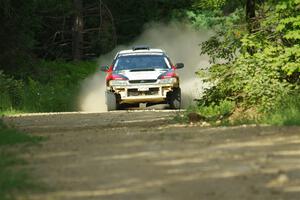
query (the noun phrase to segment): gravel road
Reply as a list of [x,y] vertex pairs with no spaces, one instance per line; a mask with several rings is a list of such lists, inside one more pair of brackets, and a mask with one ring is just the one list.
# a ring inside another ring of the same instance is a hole
[[64,113],[14,116],[5,118],[6,122],[32,134],[45,136],[49,138],[40,145],[31,147],[23,156],[28,160],[28,167],[32,172],[34,178],[49,189],[32,193],[18,199],[43,200],[140,200],[262,200],[300,200],[300,127],[241,126],[237,127],[220,127],[216,128],[177,124],[172,119],[177,113],[173,111],[165,111],[127,111],[104,113]]

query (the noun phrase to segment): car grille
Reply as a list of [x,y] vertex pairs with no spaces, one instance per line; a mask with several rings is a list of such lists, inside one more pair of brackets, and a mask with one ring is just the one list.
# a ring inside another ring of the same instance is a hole
[[138,89],[128,89],[128,96],[145,96],[154,95],[158,95],[159,93],[159,88],[149,88],[149,91],[138,91]]
[[152,80],[130,80],[129,83],[133,84],[137,84],[150,83],[154,83],[158,80],[154,79],[150,79]]

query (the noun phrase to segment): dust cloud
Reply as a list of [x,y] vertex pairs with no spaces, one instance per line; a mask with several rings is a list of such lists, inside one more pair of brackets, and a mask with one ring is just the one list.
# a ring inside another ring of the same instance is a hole
[[[118,51],[131,48],[136,45],[148,45],[152,48],[159,48],[165,50],[174,64],[182,61],[185,65],[185,68],[178,70],[180,77],[180,81],[182,93],[182,98],[183,108],[184,108],[193,103],[193,99],[198,98],[202,93],[205,87],[206,87],[200,79],[196,77],[195,72],[201,68],[205,68],[209,66],[209,60],[207,56],[201,56],[200,54],[201,50],[199,46],[200,43],[208,39],[213,33],[207,30],[198,30],[186,25],[178,23],[173,23],[169,24],[148,24],[145,28],[144,33],[132,43],[126,46],[119,46],[111,52],[100,57],[98,61],[98,66],[106,65],[110,65],[115,55]],[[85,80],[82,85],[82,89],[80,95],[80,110],[88,112],[101,112],[106,111],[105,100],[105,73],[97,71],[95,74]]]

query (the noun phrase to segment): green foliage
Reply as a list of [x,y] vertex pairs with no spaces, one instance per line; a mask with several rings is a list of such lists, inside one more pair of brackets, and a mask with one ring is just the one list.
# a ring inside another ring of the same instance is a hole
[[192,106],[187,109],[187,113],[194,112],[198,113],[199,114],[205,118],[210,121],[215,121],[221,119],[230,115],[233,111],[235,107],[235,103],[231,101],[225,100],[218,103],[213,103],[209,105],[202,104],[201,100],[197,106]]
[[231,13],[233,11],[238,8],[240,8],[244,7],[245,1],[235,0],[193,0],[192,8],[198,10],[221,11],[225,14]]
[[[257,53],[252,56],[248,54],[242,55],[231,64],[213,65],[210,70],[210,79],[207,81],[214,81],[215,86],[206,92],[207,96],[203,98],[209,103],[226,99],[232,100],[245,107],[252,106],[258,106],[258,108],[265,110],[271,109],[281,98],[287,94],[294,88],[294,84],[290,83],[282,78],[283,71],[275,67],[273,62],[270,61],[271,57],[261,53]],[[274,58],[275,59],[276,54],[275,53]]]
[[69,111],[76,110],[76,103],[81,84],[81,81],[94,72],[96,68],[96,63],[93,62],[69,63],[61,61],[53,61],[51,62],[43,60],[34,64],[31,71],[26,71],[24,70],[22,74],[26,74],[27,79],[23,80],[16,80],[7,76],[2,73],[0,75],[0,87],[1,91],[0,112],[3,113],[8,113],[17,111],[30,112],[48,112]]
[[230,124],[227,121],[228,117],[232,114],[235,108],[235,103],[232,101],[225,100],[218,103],[218,104],[214,103],[207,105],[204,104],[204,101],[199,100],[198,105],[189,106],[186,111],[182,112],[178,112],[173,119],[175,123],[188,123],[190,122],[189,115],[191,113],[196,113],[204,119],[201,120],[204,120],[214,125],[217,121],[221,121],[221,124],[219,123],[218,125],[226,125]]
[[196,0],[193,5],[194,8],[199,9],[206,9],[204,10],[213,9],[219,9],[225,5],[227,1],[228,0]]
[[16,107],[20,106],[22,97],[22,89],[24,86],[23,82],[21,81],[16,80],[11,77],[7,76],[4,73],[3,75],[3,71],[0,71],[0,110]]
[[201,45],[202,54],[206,54],[210,55],[211,62],[215,62],[221,59],[233,60],[236,56],[237,52],[241,45],[241,41],[240,40],[247,30],[244,24],[244,14],[242,9],[237,9],[226,17],[219,11],[199,11],[197,12],[193,11],[189,11],[188,14],[189,19],[195,27],[201,29],[205,28],[208,29],[212,29],[215,33],[215,35]]
[[282,101],[276,104],[274,108],[261,119],[261,122],[276,125],[300,125],[300,97],[299,93],[300,91],[299,90],[296,94],[288,96],[287,97],[282,99]]
[[[202,45],[203,53],[209,54],[215,64],[207,71],[198,73],[208,81],[213,83],[213,87],[207,90],[202,100],[206,106],[226,100],[236,101],[236,105],[246,107],[255,107],[264,112],[272,110],[278,103],[283,101],[285,97],[299,89],[300,77],[300,50],[298,34],[300,28],[298,19],[300,15],[300,1],[296,0],[287,0],[274,5],[272,4],[263,4],[260,8],[259,26],[256,31],[252,33],[247,33],[243,20],[235,21],[239,24],[231,23],[227,23],[228,27],[224,30],[234,30],[224,34],[218,34]],[[225,59],[222,64],[217,64],[218,59]]]
[[186,16],[193,26],[199,29],[204,28],[209,28],[218,23],[219,17],[218,17],[216,12],[212,11],[196,11],[188,10],[190,11],[186,11]]

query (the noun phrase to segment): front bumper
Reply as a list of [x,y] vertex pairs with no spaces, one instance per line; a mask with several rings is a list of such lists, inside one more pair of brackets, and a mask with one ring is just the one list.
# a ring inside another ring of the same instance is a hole
[[109,89],[113,91],[115,94],[119,95],[119,103],[156,103],[165,102],[167,97],[167,93],[172,91],[174,87],[179,87],[179,86],[176,82],[176,84],[135,84],[124,86],[114,86],[110,88]]

